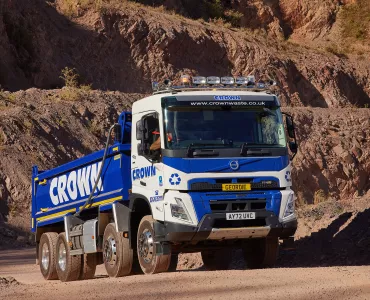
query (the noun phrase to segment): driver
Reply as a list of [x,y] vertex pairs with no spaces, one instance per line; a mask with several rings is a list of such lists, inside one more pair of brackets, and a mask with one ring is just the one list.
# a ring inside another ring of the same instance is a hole
[[153,139],[154,141],[150,147],[151,152],[152,151],[156,151],[161,149],[161,144],[160,133],[158,129],[157,129],[152,132],[153,136],[154,135]]

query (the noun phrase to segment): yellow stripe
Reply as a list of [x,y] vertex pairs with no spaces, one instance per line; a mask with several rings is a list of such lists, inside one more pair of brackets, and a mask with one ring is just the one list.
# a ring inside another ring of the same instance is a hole
[[47,212],[48,210],[48,208],[41,208],[40,210],[43,212]]
[[74,208],[72,209],[71,209],[63,211],[53,214],[45,216],[38,218],[37,217],[37,221],[49,220],[50,219],[60,216],[64,215],[70,212],[74,212],[77,210]]
[[33,179],[35,180],[33,181],[38,181],[38,177],[37,177]]
[[[60,212],[46,216],[45,216],[38,218],[37,217],[37,221],[41,221],[51,219],[59,216],[64,215],[70,212],[74,212],[77,210],[74,208],[72,209],[71,209]],[[118,196],[120,197],[117,197],[94,203],[90,206],[88,206],[88,208],[97,206],[110,203],[115,201],[117,200],[121,200],[122,198],[122,196]],[[82,207],[81,205],[80,210]]]
[[114,160],[117,160],[121,158],[121,157],[120,153],[119,155],[114,156]]
[[[117,200],[121,200],[122,198],[122,196],[117,197],[113,198],[98,202],[92,204],[92,205],[86,207],[89,208],[105,204],[111,203]],[[80,210],[82,207],[81,205]]]
[[45,178],[44,180],[39,182],[39,185],[44,185],[48,182],[47,181]]
[[120,149],[118,147],[114,147],[113,150],[114,151],[118,151]]

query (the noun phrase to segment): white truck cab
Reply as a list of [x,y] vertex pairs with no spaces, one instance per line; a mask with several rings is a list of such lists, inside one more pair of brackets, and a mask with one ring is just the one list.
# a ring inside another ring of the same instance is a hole
[[[169,245],[172,252],[191,252],[200,249],[206,265],[210,268],[221,268],[227,264],[232,256],[224,254],[232,247],[242,247],[248,264],[251,268],[271,265],[275,262],[278,240],[291,237],[295,232],[297,224],[294,208],[295,195],[291,187],[291,170],[288,147],[296,153],[295,141],[289,143],[288,138],[295,139],[293,123],[291,117],[287,115],[287,130],[284,129],[283,117],[278,97],[262,89],[234,88],[216,88],[167,88],[134,103],[132,111],[132,149],[131,156],[132,193],[131,199],[139,198],[144,199],[149,203],[153,220],[154,238],[158,245]],[[160,150],[149,149],[160,138]],[[151,237],[143,235],[142,238],[146,244]],[[286,137],[286,131],[291,135]]]

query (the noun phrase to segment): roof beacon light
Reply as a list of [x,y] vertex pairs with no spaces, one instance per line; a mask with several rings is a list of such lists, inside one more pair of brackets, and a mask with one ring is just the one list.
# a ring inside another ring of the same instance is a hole
[[205,85],[207,83],[206,78],[207,77],[197,76],[192,78],[193,80],[193,84],[196,85]]
[[246,84],[249,86],[254,86],[256,81],[255,78],[255,76],[253,75],[248,75],[247,78],[248,83]]
[[172,84],[172,83],[170,79],[166,79],[164,80],[164,84],[168,89]]
[[220,84],[220,77],[212,76],[208,77],[207,78],[207,83],[210,85],[216,85]]
[[258,82],[257,84],[257,88],[262,89],[266,88],[266,84],[262,81],[263,82]]
[[188,75],[183,75],[180,77],[180,81],[182,85],[183,86],[190,86],[191,80],[190,76]]
[[234,85],[235,83],[235,81],[233,77],[221,77],[221,83],[224,85]]
[[235,81],[237,85],[245,85],[249,82],[248,81],[247,77],[236,77]]

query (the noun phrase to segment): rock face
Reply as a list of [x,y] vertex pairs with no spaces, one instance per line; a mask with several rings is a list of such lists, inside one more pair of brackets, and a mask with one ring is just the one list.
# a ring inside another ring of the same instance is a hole
[[314,108],[310,109],[296,108],[294,109],[284,109],[295,117],[299,142],[299,151],[293,162],[293,181],[300,200],[304,203],[313,203],[316,195],[316,201],[321,202],[330,198],[339,199],[358,197],[364,194],[370,187],[370,125],[370,109],[322,109]]
[[[323,39],[334,26],[338,8],[337,1],[243,0],[228,1],[228,8],[242,12],[241,22],[247,29],[234,29],[218,24],[186,19],[182,16],[124,1],[120,6],[106,9],[90,6],[72,5],[72,14],[64,5],[75,1],[25,1],[5,0],[0,3],[0,220],[5,219],[25,228],[29,228],[31,166],[37,164],[42,170],[51,168],[101,148],[105,139],[105,130],[115,121],[119,112],[130,107],[131,103],[144,95],[127,93],[134,92],[146,93],[150,91],[151,81],[179,77],[182,73],[207,75],[246,75],[252,72],[259,76],[267,75],[275,79],[279,87],[277,91],[286,110],[294,115],[297,124],[300,149],[294,163],[293,176],[300,203],[321,202],[328,198],[341,199],[359,196],[369,189],[369,156],[370,100],[370,60],[366,54],[361,61],[286,42],[283,38],[289,37],[306,40]],[[52,89],[62,86],[61,71],[65,66],[77,68],[83,83],[91,83],[95,89],[116,90],[121,92],[87,92],[66,89],[56,90],[27,89],[33,87]],[[180,12],[187,7],[178,1],[158,1],[152,2],[158,5],[163,4]],[[269,34],[248,30],[265,28]],[[17,93],[2,92],[2,88],[13,91]],[[197,3],[192,0],[185,5]]]
[[[31,4],[15,5],[13,0],[2,2],[0,14],[0,83],[4,88],[12,90],[34,86],[42,88],[53,88],[61,85],[60,70],[66,66],[76,67],[83,80],[100,89],[119,90],[125,92],[149,92],[152,79],[177,78],[183,73],[211,75],[222,75],[226,74],[239,75],[253,72],[260,75],[266,73],[276,79],[281,89],[281,98],[284,104],[295,106],[343,107],[350,105],[362,107],[369,102],[369,60],[367,56],[361,64],[349,59],[306,48],[248,31],[230,29],[204,22],[189,20],[177,15],[165,14],[160,11],[127,3],[122,4],[121,8],[96,12],[92,8],[84,10],[80,8],[74,18],[69,19],[60,13],[61,1],[51,2],[36,0]],[[260,20],[255,26],[271,26],[268,24],[280,24],[283,28],[288,23],[300,28],[309,27],[312,22],[320,22],[321,13],[308,17],[309,21],[299,21],[293,18],[298,10],[302,16],[306,11],[314,12],[316,6],[289,6],[287,1],[283,1],[281,5],[285,4],[287,13],[279,17],[275,1],[269,1],[267,6],[256,0],[251,2],[263,11],[256,10]],[[243,1],[238,1],[240,7],[244,7]],[[291,20],[287,23],[283,23],[283,19]],[[315,31],[312,35],[321,35]]]

